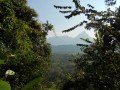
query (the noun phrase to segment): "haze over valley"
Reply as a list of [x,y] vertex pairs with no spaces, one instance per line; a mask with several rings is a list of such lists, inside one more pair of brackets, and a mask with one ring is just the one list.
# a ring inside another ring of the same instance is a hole
[[80,53],[81,52],[80,47],[75,44],[88,44],[88,43],[80,39],[81,38],[88,39],[93,42],[93,38],[88,35],[84,30],[83,32],[82,32],[77,36],[73,38],[74,37],[64,36],[56,36],[49,38],[48,37],[48,41],[51,45],[52,49],[52,53],[55,54],[71,54]]

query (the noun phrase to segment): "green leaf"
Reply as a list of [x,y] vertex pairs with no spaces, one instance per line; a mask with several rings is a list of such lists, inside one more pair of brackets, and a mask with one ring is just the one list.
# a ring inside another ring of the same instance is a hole
[[39,78],[41,77],[37,78],[36,78],[28,83],[27,82],[27,86],[26,84],[22,89],[23,90],[43,90],[41,83],[43,82],[43,78]]
[[0,60],[0,64],[5,64],[4,61],[5,60]]
[[0,90],[11,90],[10,84],[7,82],[0,80]]

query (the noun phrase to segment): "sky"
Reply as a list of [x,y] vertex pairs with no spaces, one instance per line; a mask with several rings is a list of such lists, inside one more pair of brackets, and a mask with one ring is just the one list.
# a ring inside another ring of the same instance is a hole
[[[74,9],[74,2],[73,4],[72,0],[28,0],[28,5],[36,11],[38,15],[38,21],[46,22],[48,20],[53,26],[54,24],[54,29],[57,36],[60,36],[67,35],[71,37],[75,37],[76,36],[83,31],[87,31],[85,32],[88,33],[89,36],[94,37],[94,33],[93,30],[89,31],[90,30],[85,30],[84,27],[80,27],[76,29],[73,31],[66,33],[62,33],[62,31],[67,29],[77,24],[85,19],[86,18],[82,15],[81,15],[74,17],[70,18],[72,19],[67,19],[64,17],[65,15],[58,12],[60,11],[56,9],[55,10],[54,5],[67,6],[68,6],[68,5],[73,7]],[[95,7],[95,9],[100,10],[98,11],[105,10],[108,8],[105,5],[104,0],[80,0],[81,5],[87,6],[88,3]],[[49,38],[50,37],[56,36],[55,35],[52,30],[51,32],[49,32],[47,37]],[[120,1],[120,0],[117,0],[117,5],[112,8],[114,8],[119,5]]]

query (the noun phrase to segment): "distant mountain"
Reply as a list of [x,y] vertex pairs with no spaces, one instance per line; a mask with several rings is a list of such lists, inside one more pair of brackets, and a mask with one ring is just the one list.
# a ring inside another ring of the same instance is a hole
[[66,36],[62,36],[56,37],[58,36],[54,37],[48,38],[48,42],[52,45],[75,45],[79,43],[85,44],[87,43],[80,39],[81,38],[87,39],[85,38],[87,38],[91,41],[93,41],[93,38],[88,35],[84,30],[83,32],[82,32],[77,36],[74,38]]
[[72,41],[70,41],[74,39],[73,38],[66,36],[60,36],[58,37],[57,35],[56,37],[52,37],[48,39],[48,42],[52,45],[70,45]]

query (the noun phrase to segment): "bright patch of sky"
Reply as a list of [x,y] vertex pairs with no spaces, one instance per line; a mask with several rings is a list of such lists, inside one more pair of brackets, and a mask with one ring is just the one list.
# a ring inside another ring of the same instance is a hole
[[[89,36],[94,37],[94,32],[93,30],[89,31],[84,29],[84,27],[80,27],[76,29],[73,31],[66,33],[62,33],[62,31],[67,29],[77,24],[85,19],[84,15],[76,16],[77,17],[72,17],[72,18],[68,20],[69,19],[65,19],[64,14],[59,13],[59,10],[56,9],[52,6],[57,5],[66,6],[70,5],[68,6],[73,6],[74,8],[74,2],[73,4],[72,0],[28,0],[28,4],[31,8],[35,9],[35,10],[38,14],[38,20],[43,21],[41,22],[46,22],[47,20],[54,25],[54,28],[57,36],[60,36],[67,35],[71,37],[75,37],[76,36],[80,33],[85,30],[89,35]],[[99,10],[102,11],[100,10],[105,10],[108,8],[105,5],[104,0],[80,0],[82,5],[87,6],[88,3],[95,7],[95,9]],[[50,33],[49,31],[48,37],[51,37],[56,35],[51,31]],[[117,0],[117,5],[112,8],[116,8],[115,7],[120,5],[120,0]]]

